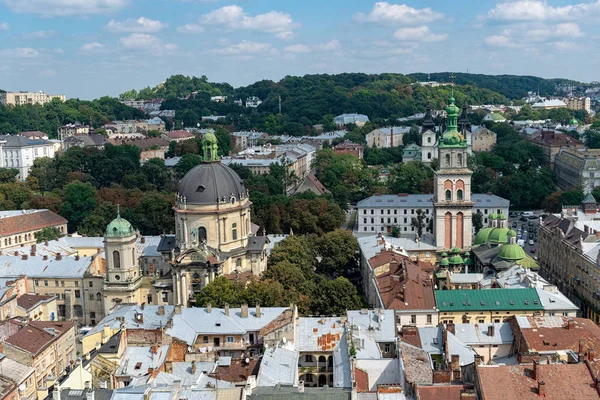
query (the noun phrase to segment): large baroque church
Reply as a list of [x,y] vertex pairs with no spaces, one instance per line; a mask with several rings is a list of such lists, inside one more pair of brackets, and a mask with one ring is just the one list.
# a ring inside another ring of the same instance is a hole
[[199,291],[218,276],[225,275],[248,274],[258,275],[265,270],[267,259],[267,236],[256,236],[257,226],[252,224],[250,214],[251,203],[241,178],[230,168],[220,163],[217,157],[217,139],[213,133],[207,133],[203,140],[204,162],[190,170],[180,182],[175,203],[175,235],[164,235],[157,247],[168,270],[153,275],[151,280],[144,280],[136,252],[137,233],[130,223],[119,215],[107,227],[104,240],[106,264],[106,272],[103,290],[105,312],[109,312],[117,305],[123,303],[142,303],[151,298],[174,304],[188,305],[193,304]]

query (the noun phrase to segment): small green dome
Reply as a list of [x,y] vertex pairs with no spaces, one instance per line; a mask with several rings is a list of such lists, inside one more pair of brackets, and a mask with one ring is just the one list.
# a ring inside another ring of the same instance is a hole
[[453,116],[458,115],[458,114],[460,110],[454,103],[455,103],[455,99],[453,95],[453,93],[449,99],[449,103],[447,107],[446,106],[446,111],[449,116]]
[[490,220],[494,220],[498,219],[498,215],[495,213],[493,213],[489,215],[488,219]]
[[447,257],[449,255],[445,252],[444,252],[440,255],[443,257]]
[[488,242],[489,242],[497,244],[503,244],[508,243],[508,236],[507,236],[509,229],[507,228],[495,228],[490,234],[488,238]]
[[579,122],[576,118],[572,118],[569,122],[570,125],[578,125],[579,123]]
[[505,220],[507,219],[505,215],[501,213],[499,214],[497,214],[497,219],[500,220]]
[[451,252],[456,254],[460,252],[460,249],[457,247],[455,247],[451,250],[453,251]]
[[459,265],[464,263],[463,259],[460,255],[456,254],[449,258],[449,264],[454,265]]
[[470,257],[470,253],[468,250],[466,253],[465,251],[464,257]]
[[517,233],[513,230],[509,230],[507,233],[507,237],[509,238],[517,236]]
[[498,253],[498,258],[507,261],[518,261],[524,259],[526,256],[524,250],[517,244],[506,244],[501,247]]
[[125,219],[121,217],[119,211],[116,218],[111,221],[108,225],[106,229],[106,237],[128,237],[136,234],[136,233],[132,225]]
[[217,143],[217,139],[216,136],[212,130],[209,130],[204,136],[202,140],[204,141],[202,142],[213,143]]
[[454,145],[459,144],[462,140],[462,139],[461,135],[457,132],[452,131],[448,131],[443,134],[442,138],[444,143],[450,145]]
[[491,233],[495,228],[489,227],[487,227],[480,230],[475,237],[474,244],[475,245],[482,245],[488,243],[488,239]]
[[465,265],[469,266],[473,264],[473,260],[470,258],[466,258],[464,261],[464,265]]
[[440,266],[448,266],[449,264],[449,260],[446,258],[442,258],[439,263]]

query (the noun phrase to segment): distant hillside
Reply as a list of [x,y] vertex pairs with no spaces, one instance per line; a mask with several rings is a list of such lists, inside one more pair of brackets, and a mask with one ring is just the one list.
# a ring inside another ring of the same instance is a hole
[[[568,84],[577,85],[582,83],[566,79],[548,79],[532,76],[504,75],[492,75],[461,73],[454,73],[454,81],[459,85],[471,85],[492,90],[501,94],[510,99],[519,99],[527,95],[528,91],[539,91],[540,95],[547,96],[556,94],[555,87],[559,84]],[[416,73],[407,75],[418,81],[427,81],[429,76],[431,81],[447,82],[451,81],[451,72],[429,73]]]

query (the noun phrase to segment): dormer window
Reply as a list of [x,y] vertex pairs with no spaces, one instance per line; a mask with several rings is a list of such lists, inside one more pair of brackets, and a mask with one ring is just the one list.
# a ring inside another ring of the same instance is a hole
[[205,190],[206,189],[204,185],[199,185],[196,190],[196,192],[201,193],[203,193]]

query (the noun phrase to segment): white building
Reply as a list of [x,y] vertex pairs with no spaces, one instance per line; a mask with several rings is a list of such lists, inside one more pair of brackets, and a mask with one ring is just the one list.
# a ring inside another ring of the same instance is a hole
[[255,96],[251,96],[246,99],[246,107],[256,108],[257,107],[262,103],[261,99]]
[[334,123],[339,126],[346,125],[352,123],[356,124],[358,126],[363,126],[366,122],[370,122],[368,116],[362,114],[352,113],[347,113],[336,116],[334,119]]
[[0,136],[0,154],[1,152],[0,164],[6,168],[11,168],[20,171],[16,179],[25,180],[34,162],[38,158],[45,157],[54,158],[55,148],[52,142],[44,140],[36,140],[27,138],[22,136],[11,135]]
[[58,99],[63,102],[67,100],[65,95],[53,95],[47,94],[42,91],[38,92],[8,92],[0,93],[0,104],[6,106],[11,105],[15,106],[20,105],[27,105],[40,104],[42,105],[51,102],[54,98]]
[[378,148],[385,148],[398,147],[403,145],[403,136],[410,131],[410,127],[400,126],[393,127],[377,128],[367,134],[366,137],[367,147]]

